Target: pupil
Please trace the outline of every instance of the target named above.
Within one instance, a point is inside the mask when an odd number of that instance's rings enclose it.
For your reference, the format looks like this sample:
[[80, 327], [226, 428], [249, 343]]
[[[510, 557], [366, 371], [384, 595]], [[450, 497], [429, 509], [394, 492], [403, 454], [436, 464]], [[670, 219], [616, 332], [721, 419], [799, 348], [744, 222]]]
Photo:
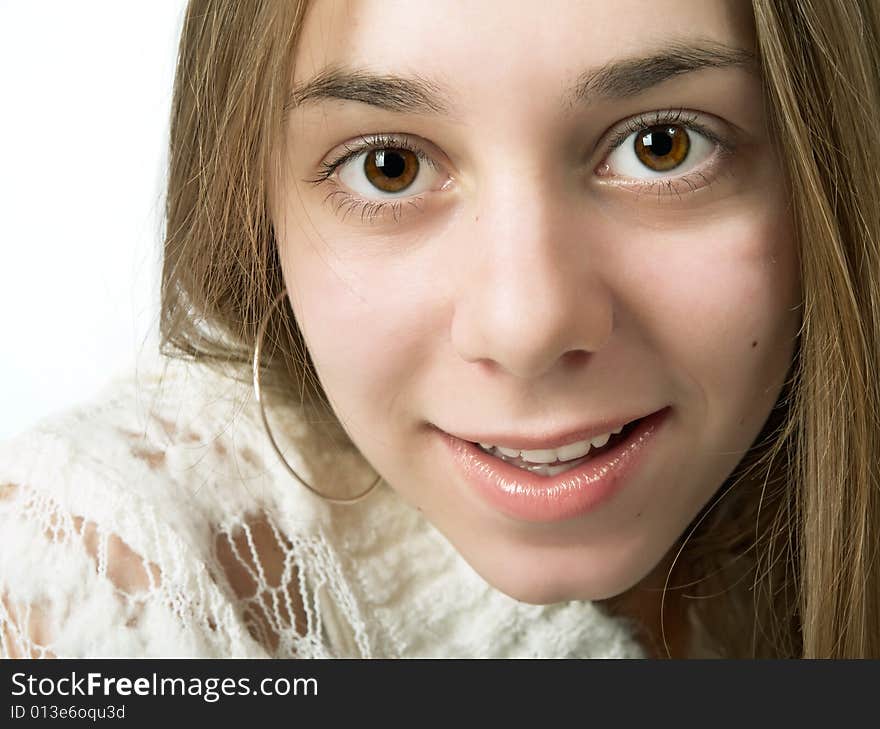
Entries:
[[650, 149], [652, 154], [656, 156], [665, 156], [672, 150], [673, 142], [669, 132], [662, 131], [659, 133], [653, 132], [646, 135], [643, 139], [644, 146]]
[[389, 152], [385, 150], [382, 150], [376, 154], [376, 167], [380, 169], [386, 177], [393, 178], [399, 177], [405, 170], [405, 161], [402, 156], [393, 152]]

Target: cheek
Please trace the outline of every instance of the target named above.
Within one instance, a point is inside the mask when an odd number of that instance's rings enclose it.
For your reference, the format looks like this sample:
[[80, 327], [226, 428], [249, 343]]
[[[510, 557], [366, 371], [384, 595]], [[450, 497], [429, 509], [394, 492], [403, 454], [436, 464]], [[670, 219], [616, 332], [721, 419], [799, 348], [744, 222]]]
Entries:
[[393, 263], [383, 256], [372, 261], [367, 257], [354, 262], [341, 260], [320, 245], [300, 240], [286, 245], [282, 264], [294, 311], [322, 384], [347, 429], [361, 431], [359, 438], [368, 437], [376, 428], [402, 421], [396, 409], [412, 406], [399, 396], [426, 356], [430, 337], [430, 302], [426, 300], [431, 288], [424, 286], [418, 273]]
[[775, 212], [754, 209], [675, 232], [666, 238], [656, 235], [646, 250], [658, 251], [628, 270], [634, 281], [643, 281], [642, 287], [628, 286], [639, 298], [629, 302], [630, 311], [641, 317], [640, 328], [655, 340], [650, 343], [680, 380], [677, 385], [692, 394], [698, 394], [709, 418], [764, 419], [775, 400], [791, 360], [799, 319], [799, 278], [794, 239], [787, 219]]

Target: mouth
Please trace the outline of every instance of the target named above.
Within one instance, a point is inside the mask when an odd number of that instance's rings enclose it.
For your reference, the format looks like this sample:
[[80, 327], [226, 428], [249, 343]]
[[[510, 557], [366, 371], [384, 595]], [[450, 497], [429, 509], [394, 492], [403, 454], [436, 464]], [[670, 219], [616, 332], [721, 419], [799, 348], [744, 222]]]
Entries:
[[642, 468], [672, 408], [667, 407], [627, 423], [615, 433], [611, 432], [603, 444], [601, 436], [590, 440], [588, 452], [577, 453], [585, 448], [584, 442], [570, 444], [559, 449], [519, 450], [483, 443], [476, 443], [442, 433], [457, 470], [465, 482], [489, 506], [514, 519], [535, 522], [551, 522], [579, 517], [598, 508], [626, 486]]
[[494, 446], [484, 443], [474, 443], [485, 453], [515, 467], [544, 477], [555, 476], [575, 468], [614, 449], [622, 442], [628, 439], [633, 431], [644, 418], [640, 418], [629, 422], [620, 428], [591, 439], [585, 439], [557, 449], [512, 449], [502, 446]]

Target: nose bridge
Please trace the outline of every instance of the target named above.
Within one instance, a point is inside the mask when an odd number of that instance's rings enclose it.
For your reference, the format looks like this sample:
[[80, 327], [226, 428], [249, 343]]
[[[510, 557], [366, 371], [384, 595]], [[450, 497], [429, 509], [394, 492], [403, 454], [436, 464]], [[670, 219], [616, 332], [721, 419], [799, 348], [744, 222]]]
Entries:
[[575, 261], [565, 271], [564, 260], [568, 255], [569, 242], [561, 237], [550, 220], [551, 212], [543, 197], [524, 194], [522, 190], [516, 195], [503, 200], [499, 194], [484, 205], [477, 232], [479, 239], [485, 241], [485, 249], [481, 254], [481, 267], [487, 300], [482, 304], [491, 310], [483, 314], [493, 318], [497, 326], [505, 326], [506, 319], [515, 327], [542, 320], [549, 324], [551, 318], [561, 314], [560, 306], [567, 297], [565, 289], [576, 276], [569, 276], [577, 266]]
[[612, 323], [611, 300], [601, 278], [599, 262], [590, 258], [593, 253], [583, 219], [570, 207], [560, 183], [542, 179], [540, 171], [533, 167], [530, 173], [512, 174], [508, 167], [504, 179], [488, 185], [484, 194], [479, 197], [475, 215], [467, 220], [474, 227], [464, 237], [473, 241], [456, 299], [451, 338], [461, 357], [469, 361], [489, 360], [515, 375], [529, 378], [543, 373], [568, 351], [594, 352], [602, 347], [610, 334]]

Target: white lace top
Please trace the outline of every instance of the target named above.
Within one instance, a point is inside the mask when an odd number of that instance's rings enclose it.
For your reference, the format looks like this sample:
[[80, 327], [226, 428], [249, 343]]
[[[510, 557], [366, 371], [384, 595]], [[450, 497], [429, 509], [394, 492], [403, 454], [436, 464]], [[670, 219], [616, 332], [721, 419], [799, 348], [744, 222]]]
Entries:
[[[285, 472], [267, 443], [250, 387], [198, 365], [166, 360], [116, 380], [93, 402], [51, 419], [0, 447], [0, 656], [396, 657], [409, 656], [488, 656], [643, 657], [628, 625], [586, 601], [538, 607], [519, 603], [487, 585], [428, 523], [384, 485], [355, 506], [332, 506], [306, 491]], [[300, 454], [321, 446], [300, 417], [272, 408], [273, 427], [293, 437], [299, 449], [286, 454], [308, 479], [314, 467]], [[337, 454], [356, 483], [368, 484], [373, 473], [356, 453]]]

